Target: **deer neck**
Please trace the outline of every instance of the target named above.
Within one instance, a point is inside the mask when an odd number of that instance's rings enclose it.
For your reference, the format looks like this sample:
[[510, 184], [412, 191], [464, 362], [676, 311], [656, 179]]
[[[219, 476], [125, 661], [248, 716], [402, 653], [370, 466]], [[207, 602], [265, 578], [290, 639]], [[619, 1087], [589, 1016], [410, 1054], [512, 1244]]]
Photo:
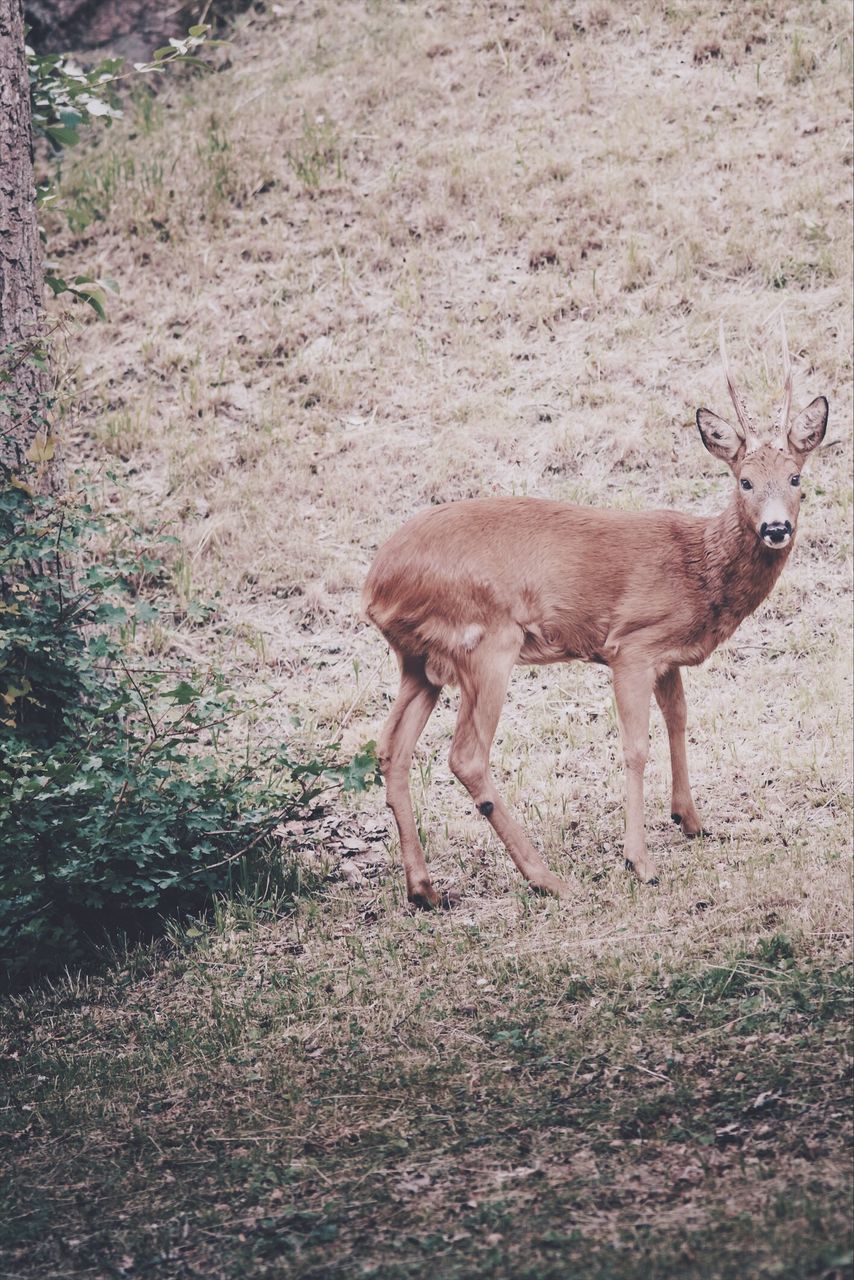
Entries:
[[720, 633], [716, 642], [731, 634], [745, 617], [752, 613], [771, 591], [786, 564], [794, 542], [794, 535], [785, 548], [777, 551], [768, 547], [757, 537], [755, 530], [742, 519], [736, 497], [720, 515], [709, 520], [704, 535], [705, 587], [711, 607], [710, 616], [716, 619]]

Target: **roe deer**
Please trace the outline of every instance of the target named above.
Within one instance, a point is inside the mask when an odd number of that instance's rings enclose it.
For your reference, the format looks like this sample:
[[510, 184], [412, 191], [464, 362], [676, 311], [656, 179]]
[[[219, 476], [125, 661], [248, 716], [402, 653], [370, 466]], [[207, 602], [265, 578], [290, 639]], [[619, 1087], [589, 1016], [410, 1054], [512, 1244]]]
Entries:
[[769, 438], [762, 440], [730, 376], [721, 324], [720, 354], [737, 421], [733, 425], [704, 408], [696, 413], [704, 448], [729, 465], [737, 481], [730, 504], [717, 516], [700, 517], [669, 510], [639, 512], [599, 510], [538, 498], [483, 498], [450, 503], [418, 514], [381, 546], [364, 585], [363, 610], [395, 651], [401, 675], [399, 692], [380, 736], [379, 757], [388, 799], [398, 827], [408, 898], [422, 908], [438, 905], [414, 822], [408, 777], [413, 750], [444, 685], [460, 686], [460, 704], [449, 764], [528, 881], [537, 888], [566, 898], [569, 886], [551, 872], [497, 792], [489, 771], [489, 754], [513, 666], [579, 659], [611, 667], [626, 773], [624, 858], [642, 882], [656, 883], [656, 870], [645, 846], [642, 778], [648, 755], [650, 700], [654, 693], [668, 729], [672, 775], [672, 816], [689, 838], [702, 833], [689, 782], [686, 752], [686, 705], [679, 667], [703, 662], [769, 594], [793, 547], [800, 499], [799, 474], [807, 455], [825, 438], [829, 403], [816, 397], [791, 423], [792, 371], [783, 327], [784, 397]]

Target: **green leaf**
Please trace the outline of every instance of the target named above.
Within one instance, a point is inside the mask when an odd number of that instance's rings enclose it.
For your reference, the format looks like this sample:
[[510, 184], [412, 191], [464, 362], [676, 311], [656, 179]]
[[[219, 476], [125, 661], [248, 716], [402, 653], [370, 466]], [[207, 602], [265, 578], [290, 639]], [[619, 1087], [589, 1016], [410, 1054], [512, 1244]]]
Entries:
[[7, 685], [4, 693], [0, 696], [5, 703], [9, 706], [18, 699], [23, 697], [31, 691], [32, 687], [31, 683], [26, 677], [22, 677], [18, 684], [11, 683]]
[[372, 740], [364, 745], [361, 751], [356, 754], [346, 767], [340, 770], [340, 775], [344, 791], [362, 792], [373, 786], [378, 784], [381, 778], [377, 753], [377, 743]]
[[79, 142], [79, 135], [76, 129], [60, 124], [50, 124], [45, 127], [44, 131], [51, 140], [59, 147], [66, 146], [76, 146]]
[[124, 607], [115, 605], [110, 602], [105, 600], [100, 603], [95, 610], [93, 615], [95, 620], [100, 623], [123, 623], [127, 621], [127, 611]]
[[178, 706], [183, 706], [188, 705], [201, 697], [201, 692], [186, 681], [182, 681], [173, 689], [164, 691], [164, 696], [172, 698]]
[[138, 621], [145, 624], [151, 623], [155, 621], [159, 618], [159, 610], [144, 599], [137, 602], [135, 609], [135, 616]]
[[102, 291], [96, 286], [90, 287], [73, 285], [68, 287], [68, 291], [74, 296], [88, 303], [102, 320], [106, 320], [106, 313], [104, 305], [104, 296]]

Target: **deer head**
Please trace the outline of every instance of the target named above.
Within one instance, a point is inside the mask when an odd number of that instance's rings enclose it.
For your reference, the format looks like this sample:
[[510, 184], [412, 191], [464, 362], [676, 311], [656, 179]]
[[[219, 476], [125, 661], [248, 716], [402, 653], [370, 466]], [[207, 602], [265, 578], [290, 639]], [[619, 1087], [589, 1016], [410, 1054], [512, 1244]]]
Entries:
[[828, 402], [822, 395], [816, 398], [790, 423], [793, 388], [793, 374], [784, 323], [781, 319], [784, 379], [783, 399], [769, 434], [760, 433], [735, 386], [730, 372], [722, 322], [719, 335], [723, 369], [738, 424], [731, 424], [705, 408], [697, 410], [697, 423], [704, 446], [714, 456], [727, 463], [738, 481], [737, 502], [741, 519], [766, 546], [775, 549], [785, 548], [794, 537], [800, 504], [800, 473], [807, 457], [824, 439], [828, 416]]

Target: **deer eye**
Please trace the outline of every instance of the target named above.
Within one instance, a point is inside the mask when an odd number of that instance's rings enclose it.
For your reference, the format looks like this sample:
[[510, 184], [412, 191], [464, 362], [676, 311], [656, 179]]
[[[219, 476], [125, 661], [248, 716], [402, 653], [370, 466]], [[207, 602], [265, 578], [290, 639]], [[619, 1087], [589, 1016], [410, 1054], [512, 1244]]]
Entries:
[[796, 487], [800, 485], [800, 474], [795, 474], [790, 477], [790, 484]]
[[741, 488], [746, 491], [752, 490], [753, 486], [751, 482], [746, 478], [742, 478], [740, 481]]

